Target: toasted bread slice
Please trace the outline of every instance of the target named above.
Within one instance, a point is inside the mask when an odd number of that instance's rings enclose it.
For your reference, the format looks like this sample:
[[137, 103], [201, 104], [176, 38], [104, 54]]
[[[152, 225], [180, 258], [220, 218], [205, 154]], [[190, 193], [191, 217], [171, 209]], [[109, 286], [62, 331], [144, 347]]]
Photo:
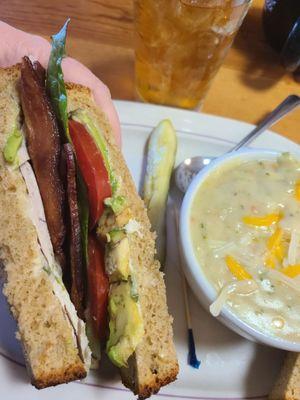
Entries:
[[65, 290], [63, 294], [63, 300], [55, 293], [57, 286], [45, 267], [45, 258], [40, 247], [36, 228], [31, 218], [32, 207], [24, 180], [19, 168], [13, 168], [6, 163], [3, 156], [3, 150], [7, 139], [21, 117], [21, 111], [17, 86], [20, 78], [20, 69], [18, 65], [7, 69], [0, 69], [0, 259], [4, 267], [6, 282], [4, 288], [4, 292], [18, 325], [18, 336], [21, 340], [28, 369], [32, 378], [32, 382], [37, 388], [41, 388], [66, 382], [85, 377], [88, 369], [88, 365], [82, 353], [87, 350], [80, 347], [78, 343], [77, 329], [81, 325], [81, 337], [85, 341], [84, 323], [78, 319], [74, 308]]
[[300, 355], [297, 353], [287, 353], [282, 369], [276, 382], [269, 396], [269, 400], [300, 400]]
[[178, 373], [178, 364], [173, 340], [172, 321], [167, 309], [165, 285], [159, 263], [154, 259], [155, 249], [154, 234], [150, 232], [150, 224], [144, 204], [137, 192], [129, 171], [119, 149], [116, 145], [110, 126], [105, 116], [95, 105], [90, 90], [78, 85], [68, 84], [68, 111], [73, 111], [79, 108], [86, 110], [102, 131], [106, 140], [113, 168], [121, 178], [120, 194], [125, 197], [130, 206], [134, 219], [138, 221], [141, 227], [141, 235], [136, 234], [130, 235], [130, 254], [134, 257], [133, 261], [137, 282], [145, 334], [143, 339], [130, 359], [128, 368], [121, 368], [121, 374], [123, 383], [141, 398], [146, 398], [155, 393], [164, 385], [175, 380]]

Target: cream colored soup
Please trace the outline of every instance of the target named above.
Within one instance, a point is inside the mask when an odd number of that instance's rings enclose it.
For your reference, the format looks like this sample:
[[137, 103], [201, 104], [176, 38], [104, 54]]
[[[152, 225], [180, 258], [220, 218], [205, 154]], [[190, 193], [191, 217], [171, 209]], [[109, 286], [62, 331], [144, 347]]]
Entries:
[[245, 322], [263, 332], [268, 332], [279, 337], [300, 342], [300, 163], [288, 154], [284, 154], [275, 161], [235, 161], [211, 174], [198, 191], [193, 202], [190, 217], [191, 235], [196, 256], [206, 276], [218, 293], [218, 298], [211, 308], [212, 314], [217, 315], [225, 304]]

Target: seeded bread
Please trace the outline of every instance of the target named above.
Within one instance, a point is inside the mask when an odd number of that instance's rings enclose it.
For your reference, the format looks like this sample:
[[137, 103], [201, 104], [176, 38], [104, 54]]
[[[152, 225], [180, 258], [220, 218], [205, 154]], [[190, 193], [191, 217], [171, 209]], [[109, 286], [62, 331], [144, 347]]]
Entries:
[[30, 203], [25, 184], [19, 169], [8, 168], [3, 157], [3, 148], [16, 123], [21, 118], [18, 90], [18, 83], [20, 75], [20, 69], [18, 65], [7, 69], [0, 69], [0, 260], [3, 265], [6, 278], [4, 293], [7, 298], [12, 313], [18, 323], [18, 335], [22, 344], [27, 365], [33, 383], [37, 388], [41, 388], [66, 382], [85, 377], [87, 369], [79, 353], [76, 339], [73, 328], [62, 306], [54, 292], [49, 276], [43, 269], [43, 256], [38, 241], [36, 230], [30, 218]]
[[112, 164], [122, 182], [120, 192], [127, 200], [135, 219], [140, 223], [141, 229], [140, 234], [130, 235], [130, 251], [136, 276], [145, 332], [144, 338], [137, 348], [134, 354], [129, 360], [129, 367], [120, 369], [123, 383], [142, 399], [148, 397], [159, 390], [161, 386], [165, 385], [175, 380], [178, 373], [178, 364], [173, 340], [172, 325], [172, 319], [168, 312], [166, 300], [166, 294], [163, 274], [160, 270], [159, 262], [154, 260], [155, 250], [154, 234], [150, 232], [150, 224], [144, 204], [139, 196], [122, 155], [116, 144], [109, 125], [105, 116], [95, 105], [89, 89], [73, 84], [68, 84], [68, 107], [70, 112], [80, 108], [85, 109], [102, 130], [107, 142]]
[[269, 396], [269, 400], [300, 400], [300, 355], [297, 353], [287, 353], [282, 369], [278, 378]]

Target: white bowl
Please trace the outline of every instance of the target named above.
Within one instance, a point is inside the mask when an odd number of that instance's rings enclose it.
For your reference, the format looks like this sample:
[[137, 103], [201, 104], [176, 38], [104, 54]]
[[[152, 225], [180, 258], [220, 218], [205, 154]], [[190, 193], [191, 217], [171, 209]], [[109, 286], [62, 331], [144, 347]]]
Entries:
[[[228, 153], [216, 159], [196, 175], [186, 193], [181, 207], [179, 229], [180, 227], [180, 240], [185, 262], [183, 266], [185, 274], [191, 288], [205, 309], [209, 310], [209, 306], [213, 303], [217, 296], [216, 290], [208, 280], [199, 263], [194, 252], [192, 242], [189, 223], [191, 207], [194, 197], [203, 183], [209, 176], [214, 171], [220, 168], [229, 162], [241, 159], [245, 161], [250, 160], [275, 160], [281, 153], [276, 151], [244, 149], [232, 153]], [[237, 333], [250, 340], [268, 345], [274, 347], [290, 351], [300, 352], [300, 343], [275, 337], [268, 333], [264, 333], [247, 324], [235, 314], [225, 305], [217, 318], [226, 326]], [[300, 157], [294, 156], [298, 159]]]

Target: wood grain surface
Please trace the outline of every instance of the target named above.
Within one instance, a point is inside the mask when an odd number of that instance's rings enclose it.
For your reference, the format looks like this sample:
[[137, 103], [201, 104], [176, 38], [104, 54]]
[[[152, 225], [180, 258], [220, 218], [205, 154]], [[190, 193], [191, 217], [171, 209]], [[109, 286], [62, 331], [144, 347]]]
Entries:
[[[134, 34], [133, 15], [133, 0], [127, 0], [0, 0], [0, 14], [2, 20], [20, 29], [47, 37], [58, 30], [68, 16], [72, 19], [69, 31], [68, 46], [68, 54], [82, 62], [109, 86], [113, 98], [135, 100], [134, 83], [134, 61], [133, 38]], [[280, 65], [278, 56], [266, 43], [263, 33], [261, 19], [263, 0], [253, 0], [252, 6], [230, 52], [215, 79], [204, 104], [203, 111], [209, 113], [256, 123], [289, 94], [299, 94], [300, 84], [296, 82], [291, 74], [286, 73]], [[274, 130], [300, 143], [300, 108], [274, 126]]]

